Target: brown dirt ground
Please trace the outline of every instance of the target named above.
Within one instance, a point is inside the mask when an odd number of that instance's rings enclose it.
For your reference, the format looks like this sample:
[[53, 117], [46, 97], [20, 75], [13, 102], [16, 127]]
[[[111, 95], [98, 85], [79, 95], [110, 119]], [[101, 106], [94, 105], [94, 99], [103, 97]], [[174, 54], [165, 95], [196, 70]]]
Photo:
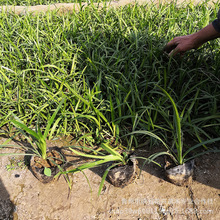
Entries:
[[[152, 220], [160, 219], [167, 220], [171, 219], [178, 220], [188, 219], [193, 220], [204, 219], [215, 220], [220, 219], [220, 178], [219, 174], [220, 164], [220, 154], [209, 154], [196, 159], [196, 165], [194, 175], [191, 183], [187, 186], [182, 187], [176, 186], [166, 181], [163, 169], [153, 164], [145, 165], [140, 176], [131, 184], [122, 189], [113, 186], [106, 181], [100, 197], [97, 196], [98, 189], [105, 166], [85, 171], [85, 173], [77, 173], [70, 177], [72, 181], [72, 188], [70, 191], [63, 176], [51, 183], [43, 184], [36, 179], [26, 166], [19, 165], [19, 161], [23, 161], [23, 156], [16, 157], [14, 160], [12, 156], [5, 156], [0, 158], [0, 219], [5, 220], [9, 219], [28, 220], [100, 220], [108, 219], [122, 220]], [[70, 145], [67, 141], [57, 140], [48, 142], [49, 147], [56, 146], [60, 147]], [[144, 148], [137, 151], [135, 155], [148, 155], [149, 153]], [[77, 160], [73, 156], [69, 155], [68, 151], [64, 151], [68, 160]], [[12, 162], [16, 165], [11, 170], [6, 168]], [[0, 142], [2, 143], [6, 140], [1, 138]], [[87, 176], [89, 184], [86, 179]]]
[[[33, 14], [41, 13], [43, 12], [44, 13], [49, 10], [57, 10], [57, 12], [61, 14], [69, 12], [71, 12], [74, 10], [78, 11], [81, 7], [81, 6], [85, 6], [89, 4], [85, 3], [82, 3], [81, 5], [77, 3], [58, 3], [56, 4], [46, 5], [28, 6], [30, 7], [22, 6], [1, 6], [0, 4], [0, 10], [13, 12], [17, 14], [25, 14], [29, 12]], [[117, 0], [115, 1], [110, 1], [110, 2], [106, 4], [111, 7], [119, 7], [124, 6], [128, 4], [135, 4], [136, 1], [140, 5], [142, 5], [147, 3], [151, 3], [153, 2], [154, 4], [174, 2], [181, 6], [190, 2], [197, 4], [203, 2], [200, 0], [150, 0]], [[211, 0], [213, 1], [208, 1], [208, 4], [212, 5], [214, 3], [219, 1], [217, 0]], [[99, 3], [98, 4], [94, 3], [95, 6], [96, 4], [99, 8], [103, 7], [103, 4]]]

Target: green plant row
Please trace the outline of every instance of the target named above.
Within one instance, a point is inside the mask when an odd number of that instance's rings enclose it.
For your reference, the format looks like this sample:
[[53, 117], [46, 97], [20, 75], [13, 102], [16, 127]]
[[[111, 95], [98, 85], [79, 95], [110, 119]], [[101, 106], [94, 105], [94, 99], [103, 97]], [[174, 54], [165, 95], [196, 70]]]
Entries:
[[42, 5], [46, 5], [58, 3], [74, 3], [91, 2], [105, 2], [103, 1], [98, 0], [90, 1], [86, 1], [88, 0], [83, 1], [79, 0], [1, 0], [0, 5], [7, 5], [24, 6], [31, 6]]
[[[49, 12], [45, 15], [33, 16], [29, 14], [22, 16], [0, 12], [0, 100], [0, 120], [1, 134], [9, 134], [15, 130], [11, 122], [12, 113], [20, 118], [25, 125], [32, 128], [38, 123], [43, 131], [47, 130], [48, 122], [62, 100], [65, 100], [61, 109], [57, 115], [53, 135], [71, 135], [87, 142], [92, 146], [107, 139], [117, 141], [122, 140], [129, 149], [138, 147], [150, 140], [151, 145], [158, 143], [158, 139], [147, 137], [137, 131], [148, 131], [171, 143], [173, 138], [176, 122], [172, 121], [178, 109], [182, 118], [181, 131], [184, 135], [188, 135], [200, 142], [219, 136], [220, 115], [219, 110], [219, 65], [219, 40], [213, 41], [208, 43], [198, 50], [187, 53], [184, 58], [172, 58], [163, 53], [163, 46], [176, 35], [190, 34], [202, 28], [217, 17], [218, 5], [212, 8], [205, 3], [195, 6], [190, 4], [186, 7], [177, 9], [175, 4], [157, 6], [150, 4], [145, 6], [131, 5], [116, 9], [112, 8], [105, 8], [99, 9], [94, 6], [85, 7], [79, 12], [60, 16], [55, 12]], [[181, 132], [175, 139], [181, 148], [180, 138]], [[158, 86], [162, 88], [169, 96], [163, 95]], [[137, 134], [128, 136], [132, 131]]]

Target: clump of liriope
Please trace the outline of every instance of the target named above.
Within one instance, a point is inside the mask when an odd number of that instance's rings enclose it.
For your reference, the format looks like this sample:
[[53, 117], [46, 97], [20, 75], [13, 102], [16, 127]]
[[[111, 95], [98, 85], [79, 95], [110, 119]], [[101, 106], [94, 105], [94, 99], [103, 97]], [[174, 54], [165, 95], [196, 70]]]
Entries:
[[[32, 129], [22, 122], [21, 119], [12, 113], [11, 115], [12, 119], [10, 121], [19, 131], [19, 133], [23, 134], [25, 138], [31, 146], [32, 147], [21, 146], [16, 147], [27, 152], [19, 154], [13, 153], [0, 153], [0, 156], [9, 155], [35, 155], [40, 158], [41, 158], [45, 161], [52, 158], [49, 158], [48, 157], [48, 150], [46, 140], [47, 140], [49, 133], [52, 137], [60, 118], [59, 116], [56, 120], [55, 118], [61, 107], [64, 101], [65, 100], [62, 100], [53, 114], [48, 120], [45, 130], [42, 132], [39, 122], [39, 117], [36, 124], [35, 130]], [[50, 177], [51, 173], [51, 169], [45, 166], [44, 169], [44, 174]], [[16, 146], [10, 145], [3, 145], [2, 148], [10, 148], [10, 147], [14, 148]], [[13, 137], [8, 140], [15, 138]], [[51, 128], [52, 124], [54, 126]], [[52, 160], [54, 160], [55, 160], [53, 157]]]
[[[29, 6], [42, 5], [46, 5], [58, 3], [80, 3], [83, 1], [79, 0], [2, 0], [1, 3], [1, 5], [7, 5], [24, 6]], [[93, 1], [96, 2], [98, 1]], [[86, 2], [85, 0], [84, 2]]]
[[[47, 102], [55, 97], [66, 97], [65, 111], [66, 117], [61, 119], [58, 124], [58, 131], [65, 135], [70, 134], [78, 136], [87, 132], [94, 132], [94, 124], [98, 126], [99, 132], [105, 131], [113, 136], [121, 136], [134, 130], [133, 123], [136, 130], [147, 130], [159, 133], [164, 136], [169, 135], [169, 130], [164, 129], [162, 133], [159, 127], [166, 127], [166, 121], [153, 108], [156, 100], [162, 107], [163, 103], [153, 91], [155, 83], [164, 88], [171, 88], [178, 106], [181, 110], [188, 103], [192, 94], [199, 90], [200, 92], [193, 108], [193, 113], [189, 121], [197, 126], [202, 124], [197, 136], [204, 132], [209, 135], [204, 127], [210, 126], [216, 136], [216, 126], [220, 123], [218, 115], [219, 89], [220, 84], [217, 76], [219, 67], [218, 56], [215, 52], [219, 47], [219, 41], [209, 42], [196, 52], [190, 52], [182, 59], [169, 58], [162, 51], [165, 44], [175, 36], [192, 33], [206, 25], [208, 20], [215, 20], [217, 13], [217, 5], [212, 8], [203, 3], [196, 6], [191, 4], [181, 7], [174, 4], [157, 6], [151, 3], [145, 6], [130, 5], [116, 9], [106, 7], [99, 9], [94, 6], [85, 7], [79, 12], [60, 16], [55, 12], [49, 12], [44, 15], [33, 16], [29, 14], [22, 16], [0, 12], [1, 22], [0, 43], [2, 49], [0, 53], [0, 69], [1, 79], [0, 90], [1, 106], [0, 115], [1, 127], [8, 124], [8, 115], [11, 110], [17, 115], [24, 117], [28, 121], [33, 121], [37, 111], [41, 111], [43, 123], [46, 123], [47, 117], [53, 109]], [[139, 145], [138, 139], [134, 137], [128, 144]], [[136, 120], [137, 116], [141, 116], [141, 120]], [[207, 120], [199, 120], [205, 116]]]

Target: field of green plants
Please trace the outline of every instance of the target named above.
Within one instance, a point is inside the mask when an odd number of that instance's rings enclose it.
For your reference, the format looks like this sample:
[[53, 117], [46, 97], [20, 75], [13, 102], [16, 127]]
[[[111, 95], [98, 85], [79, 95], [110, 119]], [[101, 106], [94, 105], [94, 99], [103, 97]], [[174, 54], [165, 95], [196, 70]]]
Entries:
[[[219, 137], [220, 129], [220, 70], [220, 41], [216, 40], [207, 43], [197, 50], [186, 53], [184, 57], [169, 57], [163, 52], [163, 48], [174, 36], [191, 34], [205, 26], [217, 17], [218, 5], [212, 8], [205, 3], [195, 6], [191, 4], [182, 8], [173, 4], [156, 6], [151, 4], [145, 6], [131, 5], [116, 9], [112, 8], [106, 8], [98, 9], [94, 6], [84, 7], [81, 11], [59, 16], [56, 12], [49, 12], [44, 15], [33, 16], [29, 14], [21, 16], [1, 11], [0, 16], [0, 109], [0, 131], [3, 136], [13, 133], [12, 113], [20, 118], [28, 127], [33, 128], [38, 122], [42, 130], [46, 128], [49, 120], [63, 99], [64, 104], [56, 116], [49, 139], [59, 135], [64, 136], [71, 135], [75, 138], [83, 140], [92, 146], [106, 141], [121, 142], [130, 149], [140, 147], [144, 145], [150, 148], [158, 144], [158, 138], [147, 135], [146, 131], [151, 132], [169, 145], [175, 136], [176, 122], [173, 118], [175, 114], [172, 103], [169, 98], [160, 88], [167, 92], [174, 101], [180, 115], [181, 133], [185, 137], [190, 137], [199, 142]], [[24, 1], [8, 1], [4, 3], [23, 4]], [[31, 1], [45, 4], [49, 1]]]
[[12, 5], [23, 6], [27, 6], [44, 5], [56, 3], [73, 3], [78, 1], [76, 0], [1, 0], [0, 6], [1, 5]]

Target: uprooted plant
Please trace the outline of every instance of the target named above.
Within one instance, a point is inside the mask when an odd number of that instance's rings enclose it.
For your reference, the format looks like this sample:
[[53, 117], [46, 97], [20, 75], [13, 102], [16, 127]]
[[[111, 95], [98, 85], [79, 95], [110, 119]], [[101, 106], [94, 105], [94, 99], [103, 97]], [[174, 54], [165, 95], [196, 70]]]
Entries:
[[[184, 114], [186, 107], [186, 105], [184, 109], [180, 115], [177, 106], [173, 99], [169, 94], [169, 93], [159, 86], [157, 86], [163, 93], [168, 99], [171, 102], [173, 111], [173, 119], [171, 122], [169, 119], [169, 115], [166, 115], [165, 111], [160, 109], [160, 114], [167, 119], [164, 120], [167, 121], [170, 127], [172, 134], [173, 143], [170, 145], [168, 144], [157, 135], [152, 132], [144, 130], [134, 131], [127, 135], [133, 135], [138, 134], [147, 135], [156, 139], [164, 145], [167, 151], [158, 152], [151, 155], [148, 159], [149, 162], [154, 161], [157, 157], [165, 155], [169, 156], [173, 163], [172, 167], [178, 166], [174, 172], [178, 171], [178, 173], [174, 175], [173, 170], [170, 175], [172, 174], [171, 178], [175, 179], [174, 176], [178, 176], [178, 180], [176, 181], [177, 185], [181, 185], [181, 183], [185, 181], [192, 173], [192, 171], [186, 171], [185, 168], [187, 165], [185, 165], [188, 161], [192, 161], [195, 158], [209, 152], [220, 152], [220, 150], [212, 148], [207, 148], [206, 144], [210, 144], [215, 142], [220, 141], [220, 137], [210, 139], [205, 141], [201, 141], [201, 142], [190, 147], [185, 146], [183, 136], [182, 127], [184, 123], [189, 115], [197, 98], [199, 92], [198, 90], [192, 102], [185, 115]], [[187, 176], [182, 182], [181, 178], [182, 174], [179, 173], [182, 169], [186, 174], [187, 172]], [[204, 151], [195, 152], [200, 146], [204, 146]], [[194, 162], [190, 162], [188, 168], [192, 169], [194, 165]], [[184, 168], [180, 168], [183, 164]]]
[[[83, 157], [92, 159], [92, 161], [87, 163], [85, 163], [72, 169], [65, 171], [61, 171], [57, 174], [69, 174], [73, 173], [82, 172], [87, 169], [93, 168], [105, 164], [109, 164], [108, 168], [105, 171], [102, 177], [98, 192], [99, 196], [101, 192], [104, 185], [105, 180], [108, 175], [109, 171], [116, 167], [122, 167], [123, 170], [122, 179], [120, 179], [118, 184], [116, 184], [116, 186], [123, 187], [128, 184], [135, 174], [136, 170], [137, 161], [135, 160], [139, 157], [137, 157], [131, 152], [117, 146], [116, 147], [112, 146], [108, 142], [106, 143], [101, 143], [98, 149], [97, 150], [91, 149], [90, 148], [88, 153], [88, 147], [85, 147], [69, 146], [69, 149], [76, 155]], [[79, 148], [87, 150], [87, 153], [80, 151], [79, 152]], [[140, 157], [142, 159], [149, 160], [146, 158]], [[130, 166], [130, 168], [126, 168], [126, 166]], [[127, 171], [131, 173], [127, 174]], [[111, 176], [110, 178], [115, 178]], [[112, 182], [111, 179], [110, 182]]]
[[[47, 176], [51, 176], [51, 167], [58, 166], [62, 164], [63, 163], [63, 159], [60, 153], [56, 152], [55, 150], [49, 151], [48, 150], [46, 142], [49, 133], [51, 137], [52, 136], [54, 132], [58, 122], [59, 122], [60, 118], [56, 119], [56, 121], [55, 122], [55, 118], [61, 107], [64, 102], [64, 98], [60, 103], [57, 108], [49, 119], [45, 129], [43, 133], [42, 133], [39, 122], [39, 117], [38, 117], [36, 125], [35, 130], [34, 130], [30, 128], [21, 121], [17, 116], [12, 113], [12, 117], [11, 122], [16, 128], [18, 128], [19, 133], [23, 134], [25, 138], [29, 143], [32, 147], [18, 146], [18, 149], [25, 150], [26, 152], [22, 154], [10, 153], [11, 154], [1, 153], [0, 155], [29, 155], [33, 156], [35, 163], [36, 161], [36, 166], [43, 169], [43, 173]], [[11, 145], [5, 145], [1, 147], [11, 147]], [[51, 130], [51, 128], [52, 124], [53, 126]]]

